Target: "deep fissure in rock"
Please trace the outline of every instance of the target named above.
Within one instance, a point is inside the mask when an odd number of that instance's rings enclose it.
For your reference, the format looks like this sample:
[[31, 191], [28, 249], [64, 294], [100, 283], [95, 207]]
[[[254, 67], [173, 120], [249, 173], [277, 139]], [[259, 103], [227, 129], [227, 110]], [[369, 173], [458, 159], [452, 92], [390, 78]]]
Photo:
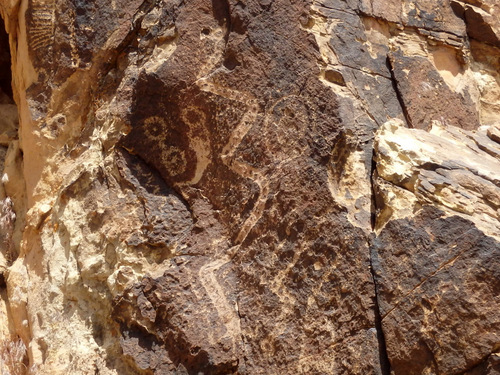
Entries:
[[382, 375], [391, 375], [391, 368], [388, 356], [384, 333], [382, 327], [382, 319], [379, 306], [378, 299], [378, 295], [376, 278], [374, 270], [372, 264], [372, 256], [370, 252], [370, 268], [373, 280], [375, 295], [374, 301], [375, 323], [375, 327], [377, 334], [377, 338], [379, 346], [379, 358], [381, 369]]
[[391, 75], [391, 79], [394, 91], [395, 91], [397, 99], [399, 102], [405, 119], [409, 128], [413, 128], [414, 126], [413, 125], [406, 106], [405, 101], [404, 101], [401, 93], [396, 79], [394, 75], [394, 67], [389, 56], [388, 55], [386, 62], [386, 64]]
[[13, 321], [11, 307], [6, 286], [7, 276], [7, 270], [17, 258], [20, 245], [24, 218], [20, 218], [23, 208], [23, 193], [18, 177], [21, 171], [22, 152], [19, 148], [18, 135], [18, 110], [14, 100], [12, 81], [11, 58], [9, 36], [6, 31], [4, 20], [0, 17], [0, 320], [3, 325], [0, 336], [0, 362], [3, 373], [24, 374], [28, 366], [27, 349], [28, 343], [23, 342], [20, 337], [13, 332]]
[[13, 103], [13, 92], [11, 83], [12, 79], [11, 64], [11, 59], [8, 34], [6, 33], [4, 21], [0, 17], [0, 89], [3, 94], [0, 94], [0, 103], [3, 103], [5, 99], [2, 98], [4, 93]]
[[[373, 265], [373, 251], [376, 251], [370, 242], [369, 252], [370, 269], [373, 282], [374, 292], [374, 303], [375, 325], [379, 347], [379, 358], [382, 375], [390, 375], [391, 371], [390, 361], [389, 361], [385, 339], [384, 333], [382, 327], [382, 319], [378, 299], [378, 293], [377, 282], [375, 272]], [[376, 235], [375, 231], [377, 211], [377, 200], [375, 188], [376, 169], [375, 152], [375, 148], [372, 151], [371, 176], [370, 174], [371, 190], [372, 195], [371, 198], [371, 214], [372, 236], [370, 240], [372, 241]]]
[[12, 84], [11, 57], [9, 43], [9, 37], [5, 29], [4, 21], [0, 17], [0, 176], [1, 180], [0, 185], [0, 286], [5, 286], [4, 273], [6, 267], [10, 266], [17, 256], [16, 246], [19, 242], [19, 238], [15, 238], [16, 216], [15, 209], [18, 204], [16, 195], [19, 195], [11, 176], [14, 171], [19, 169], [17, 162], [20, 156], [20, 151], [15, 143], [18, 137], [18, 117], [17, 108], [14, 102]]

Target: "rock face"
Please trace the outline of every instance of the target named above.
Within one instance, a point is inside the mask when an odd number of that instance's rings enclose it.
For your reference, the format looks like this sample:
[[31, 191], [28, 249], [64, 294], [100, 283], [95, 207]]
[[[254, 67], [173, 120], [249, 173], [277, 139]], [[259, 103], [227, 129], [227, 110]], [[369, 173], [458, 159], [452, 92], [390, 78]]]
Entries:
[[[457, 216], [446, 217], [441, 210], [426, 206], [412, 219], [391, 220], [376, 239], [372, 250], [383, 330], [394, 373], [409, 374], [450, 374], [463, 373], [465, 369], [472, 369], [485, 360], [498, 348], [499, 334], [496, 328], [500, 324], [496, 305], [491, 303], [497, 298], [500, 282], [499, 265], [500, 247], [498, 242], [477, 229], [473, 223]], [[496, 372], [479, 371], [483, 374]]]
[[494, 374], [499, 373], [500, 339], [500, 229], [500, 26], [497, 1], [355, 0], [144, 1], [0, 0], [2, 20], [0, 39], [0, 170], [0, 300], [0, 368], [19, 374]]

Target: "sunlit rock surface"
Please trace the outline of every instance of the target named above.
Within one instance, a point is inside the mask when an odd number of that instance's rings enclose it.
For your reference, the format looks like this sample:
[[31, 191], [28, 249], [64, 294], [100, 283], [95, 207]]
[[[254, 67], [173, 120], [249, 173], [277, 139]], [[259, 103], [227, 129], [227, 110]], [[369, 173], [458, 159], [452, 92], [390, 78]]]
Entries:
[[499, 370], [499, 327], [500, 91], [499, 7], [496, 1], [302, 0], [172, 0], [154, 1], [0, 0], [0, 231], [0, 367], [16, 374], [404, 374], [496, 374]]

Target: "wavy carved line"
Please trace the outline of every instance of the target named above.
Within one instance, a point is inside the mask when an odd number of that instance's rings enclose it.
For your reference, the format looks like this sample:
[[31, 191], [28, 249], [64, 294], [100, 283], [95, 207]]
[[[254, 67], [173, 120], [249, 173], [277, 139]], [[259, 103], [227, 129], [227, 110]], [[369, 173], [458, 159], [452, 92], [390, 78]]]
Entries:
[[55, 1], [45, 1], [43, 2], [32, 2], [32, 24], [30, 30], [30, 45], [33, 50], [40, 50], [49, 47], [53, 42], [55, 26]]
[[259, 195], [256, 203], [248, 218], [246, 219], [236, 237], [235, 244], [241, 244], [247, 236], [250, 231], [262, 216], [269, 191], [268, 183], [265, 178], [263, 172], [249, 165], [234, 158], [234, 153], [241, 142], [255, 122], [258, 112], [258, 101], [250, 95], [246, 93], [225, 87], [219, 86], [210, 81], [210, 75], [197, 80], [197, 83], [203, 91], [207, 91], [230, 100], [246, 104], [248, 109], [239, 123], [232, 132], [228, 142], [222, 150], [221, 160], [226, 166], [236, 173], [255, 182], [259, 188]]

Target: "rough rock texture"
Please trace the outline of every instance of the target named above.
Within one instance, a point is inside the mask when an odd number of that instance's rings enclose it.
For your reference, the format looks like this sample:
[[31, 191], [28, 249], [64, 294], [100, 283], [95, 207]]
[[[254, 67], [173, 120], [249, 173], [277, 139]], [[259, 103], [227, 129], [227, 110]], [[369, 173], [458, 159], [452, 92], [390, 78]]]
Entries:
[[0, 67], [0, 275], [0, 372], [45, 374], [498, 374], [500, 342], [499, 286], [500, 150], [500, 10], [495, 0], [454, 1], [341, 0], [158, 0], [1, 0]]
[[475, 132], [469, 132], [450, 127], [446, 128], [438, 123], [433, 124], [430, 132], [405, 128], [400, 121], [389, 121], [378, 130], [374, 144], [376, 168], [374, 186], [379, 196], [379, 210], [375, 227], [378, 231], [387, 221], [399, 216], [412, 216], [420, 207], [431, 204], [441, 208], [451, 215], [458, 215], [473, 221], [480, 230], [493, 237], [500, 238], [500, 229], [498, 225], [500, 218], [500, 143], [494, 142], [490, 129], [497, 129], [493, 127], [479, 129]]
[[391, 220], [373, 243], [373, 263], [379, 295], [379, 303], [386, 343], [393, 371], [402, 374], [456, 374], [475, 367], [491, 354], [493, 350], [498, 350], [499, 335], [497, 327], [500, 323], [497, 304], [491, 302], [497, 298], [500, 287], [499, 261], [500, 257], [500, 244], [493, 238], [487, 237], [470, 222], [457, 216], [445, 217], [442, 211], [426, 206], [412, 219]]

